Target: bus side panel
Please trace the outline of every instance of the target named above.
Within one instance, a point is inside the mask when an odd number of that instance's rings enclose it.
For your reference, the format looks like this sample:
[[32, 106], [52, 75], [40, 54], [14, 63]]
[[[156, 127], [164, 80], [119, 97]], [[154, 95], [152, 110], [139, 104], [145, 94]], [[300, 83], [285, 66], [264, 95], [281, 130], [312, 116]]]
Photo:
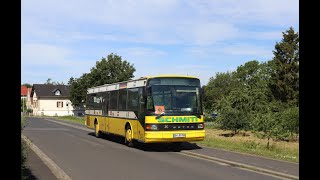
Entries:
[[138, 139], [139, 137], [139, 135], [137, 129], [138, 124], [138, 120], [128, 120], [128, 121], [131, 125], [133, 136], [134, 139]]
[[106, 130], [106, 117], [102, 116], [96, 118], [100, 119], [99, 120], [99, 127], [100, 131], [101, 131], [105, 132]]
[[94, 129], [94, 116], [89, 115], [85, 115], [86, 124], [87, 128]]
[[114, 118], [110, 117], [109, 120], [109, 132], [111, 132], [111, 133], [119, 135], [124, 136], [124, 131], [125, 133], [124, 129], [126, 121], [125, 119], [118, 118]]
[[110, 132], [109, 129], [109, 125], [110, 117], [105, 117], [105, 127], [104, 131], [106, 132]]
[[136, 121], [137, 125], [136, 128], [137, 126], [137, 131], [136, 129], [137, 134], [136, 139], [144, 142], [145, 140], [145, 131], [143, 126], [145, 125], [143, 124], [142, 124], [138, 121]]

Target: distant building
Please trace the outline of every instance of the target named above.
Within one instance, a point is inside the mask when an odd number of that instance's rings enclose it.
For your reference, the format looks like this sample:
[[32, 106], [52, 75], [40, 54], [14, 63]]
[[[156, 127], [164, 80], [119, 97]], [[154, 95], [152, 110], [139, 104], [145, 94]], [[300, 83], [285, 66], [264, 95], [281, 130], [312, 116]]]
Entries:
[[27, 109], [32, 109], [31, 96], [31, 94], [32, 88], [27, 88], [27, 94], [26, 101], [26, 105]]
[[[27, 94], [28, 88], [25, 86], [21, 86], [21, 102], [22, 102], [26, 103], [27, 99]], [[21, 109], [21, 111], [25, 111], [27, 109]], [[25, 108], [23, 106], [20, 108]]]
[[23, 98], [27, 98], [27, 93], [28, 89], [27, 86], [21, 86], [21, 100]]
[[[62, 85], [42, 84], [34, 84], [31, 89], [30, 98], [31, 106], [33, 110], [33, 115], [37, 115], [58, 116], [63, 116], [74, 115], [74, 108], [69, 98], [70, 87], [66, 85]], [[75, 115], [78, 115], [78, 111], [77, 114]]]

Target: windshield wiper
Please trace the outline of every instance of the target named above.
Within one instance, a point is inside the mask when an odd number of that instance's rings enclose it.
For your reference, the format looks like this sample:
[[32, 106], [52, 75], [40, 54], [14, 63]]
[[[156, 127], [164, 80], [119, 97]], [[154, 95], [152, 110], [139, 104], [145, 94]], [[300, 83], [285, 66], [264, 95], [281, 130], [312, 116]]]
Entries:
[[166, 114], [163, 112], [155, 117], [157, 118], [155, 119], [158, 119]]

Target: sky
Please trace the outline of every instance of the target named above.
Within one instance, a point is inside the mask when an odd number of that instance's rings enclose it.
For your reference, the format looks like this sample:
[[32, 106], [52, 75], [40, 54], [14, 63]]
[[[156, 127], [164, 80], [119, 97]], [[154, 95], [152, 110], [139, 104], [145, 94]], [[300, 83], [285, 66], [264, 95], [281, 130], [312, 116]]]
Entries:
[[254, 59], [263, 62], [273, 59], [274, 45], [282, 40], [282, 33], [291, 27], [299, 33], [299, 0], [193, 0], [189, 1], [183, 0], [46, 0], [21, 1], [21, 83], [38, 84], [45, 83], [49, 78], [55, 81], [67, 83], [71, 77], [78, 78], [84, 73], [89, 73], [91, 68], [104, 57], [112, 53], [119, 55], [135, 67], [134, 79], [144, 76], [166, 74], [192, 75], [201, 79], [201, 85], [206, 85], [211, 77], [220, 72], [234, 71], [239, 66]]

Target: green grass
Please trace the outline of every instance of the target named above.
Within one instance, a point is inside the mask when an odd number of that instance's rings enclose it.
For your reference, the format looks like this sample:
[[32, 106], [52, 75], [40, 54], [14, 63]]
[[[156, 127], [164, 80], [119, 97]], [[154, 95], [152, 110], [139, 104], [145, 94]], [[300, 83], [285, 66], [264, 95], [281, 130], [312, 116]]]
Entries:
[[53, 116], [55, 117], [51, 117], [56, 119], [58, 120], [62, 120], [76, 123], [81, 124], [83, 124], [84, 126], [85, 122], [84, 117], [68, 116]]
[[26, 124], [26, 120], [25, 116], [21, 116], [21, 129], [23, 129], [23, 128]]
[[[27, 146], [26, 144], [22, 139], [21, 144], [21, 179], [27, 179], [27, 177], [26, 172], [25, 174], [27, 168], [26, 166], [27, 150]], [[23, 129], [26, 124], [26, 120], [24, 116], [21, 116], [21, 130]]]
[[[299, 163], [299, 152], [298, 143], [282, 142], [272, 142], [269, 149], [267, 149], [266, 144], [266, 140], [262, 140], [255, 137], [247, 137], [240, 135], [236, 137], [218, 137], [218, 135], [214, 135], [210, 134], [211, 135], [207, 135], [204, 141], [197, 142], [197, 144], [205, 146], [234, 151], [262, 156], [280, 160], [282, 160]], [[215, 130], [210, 129], [211, 132]]]

